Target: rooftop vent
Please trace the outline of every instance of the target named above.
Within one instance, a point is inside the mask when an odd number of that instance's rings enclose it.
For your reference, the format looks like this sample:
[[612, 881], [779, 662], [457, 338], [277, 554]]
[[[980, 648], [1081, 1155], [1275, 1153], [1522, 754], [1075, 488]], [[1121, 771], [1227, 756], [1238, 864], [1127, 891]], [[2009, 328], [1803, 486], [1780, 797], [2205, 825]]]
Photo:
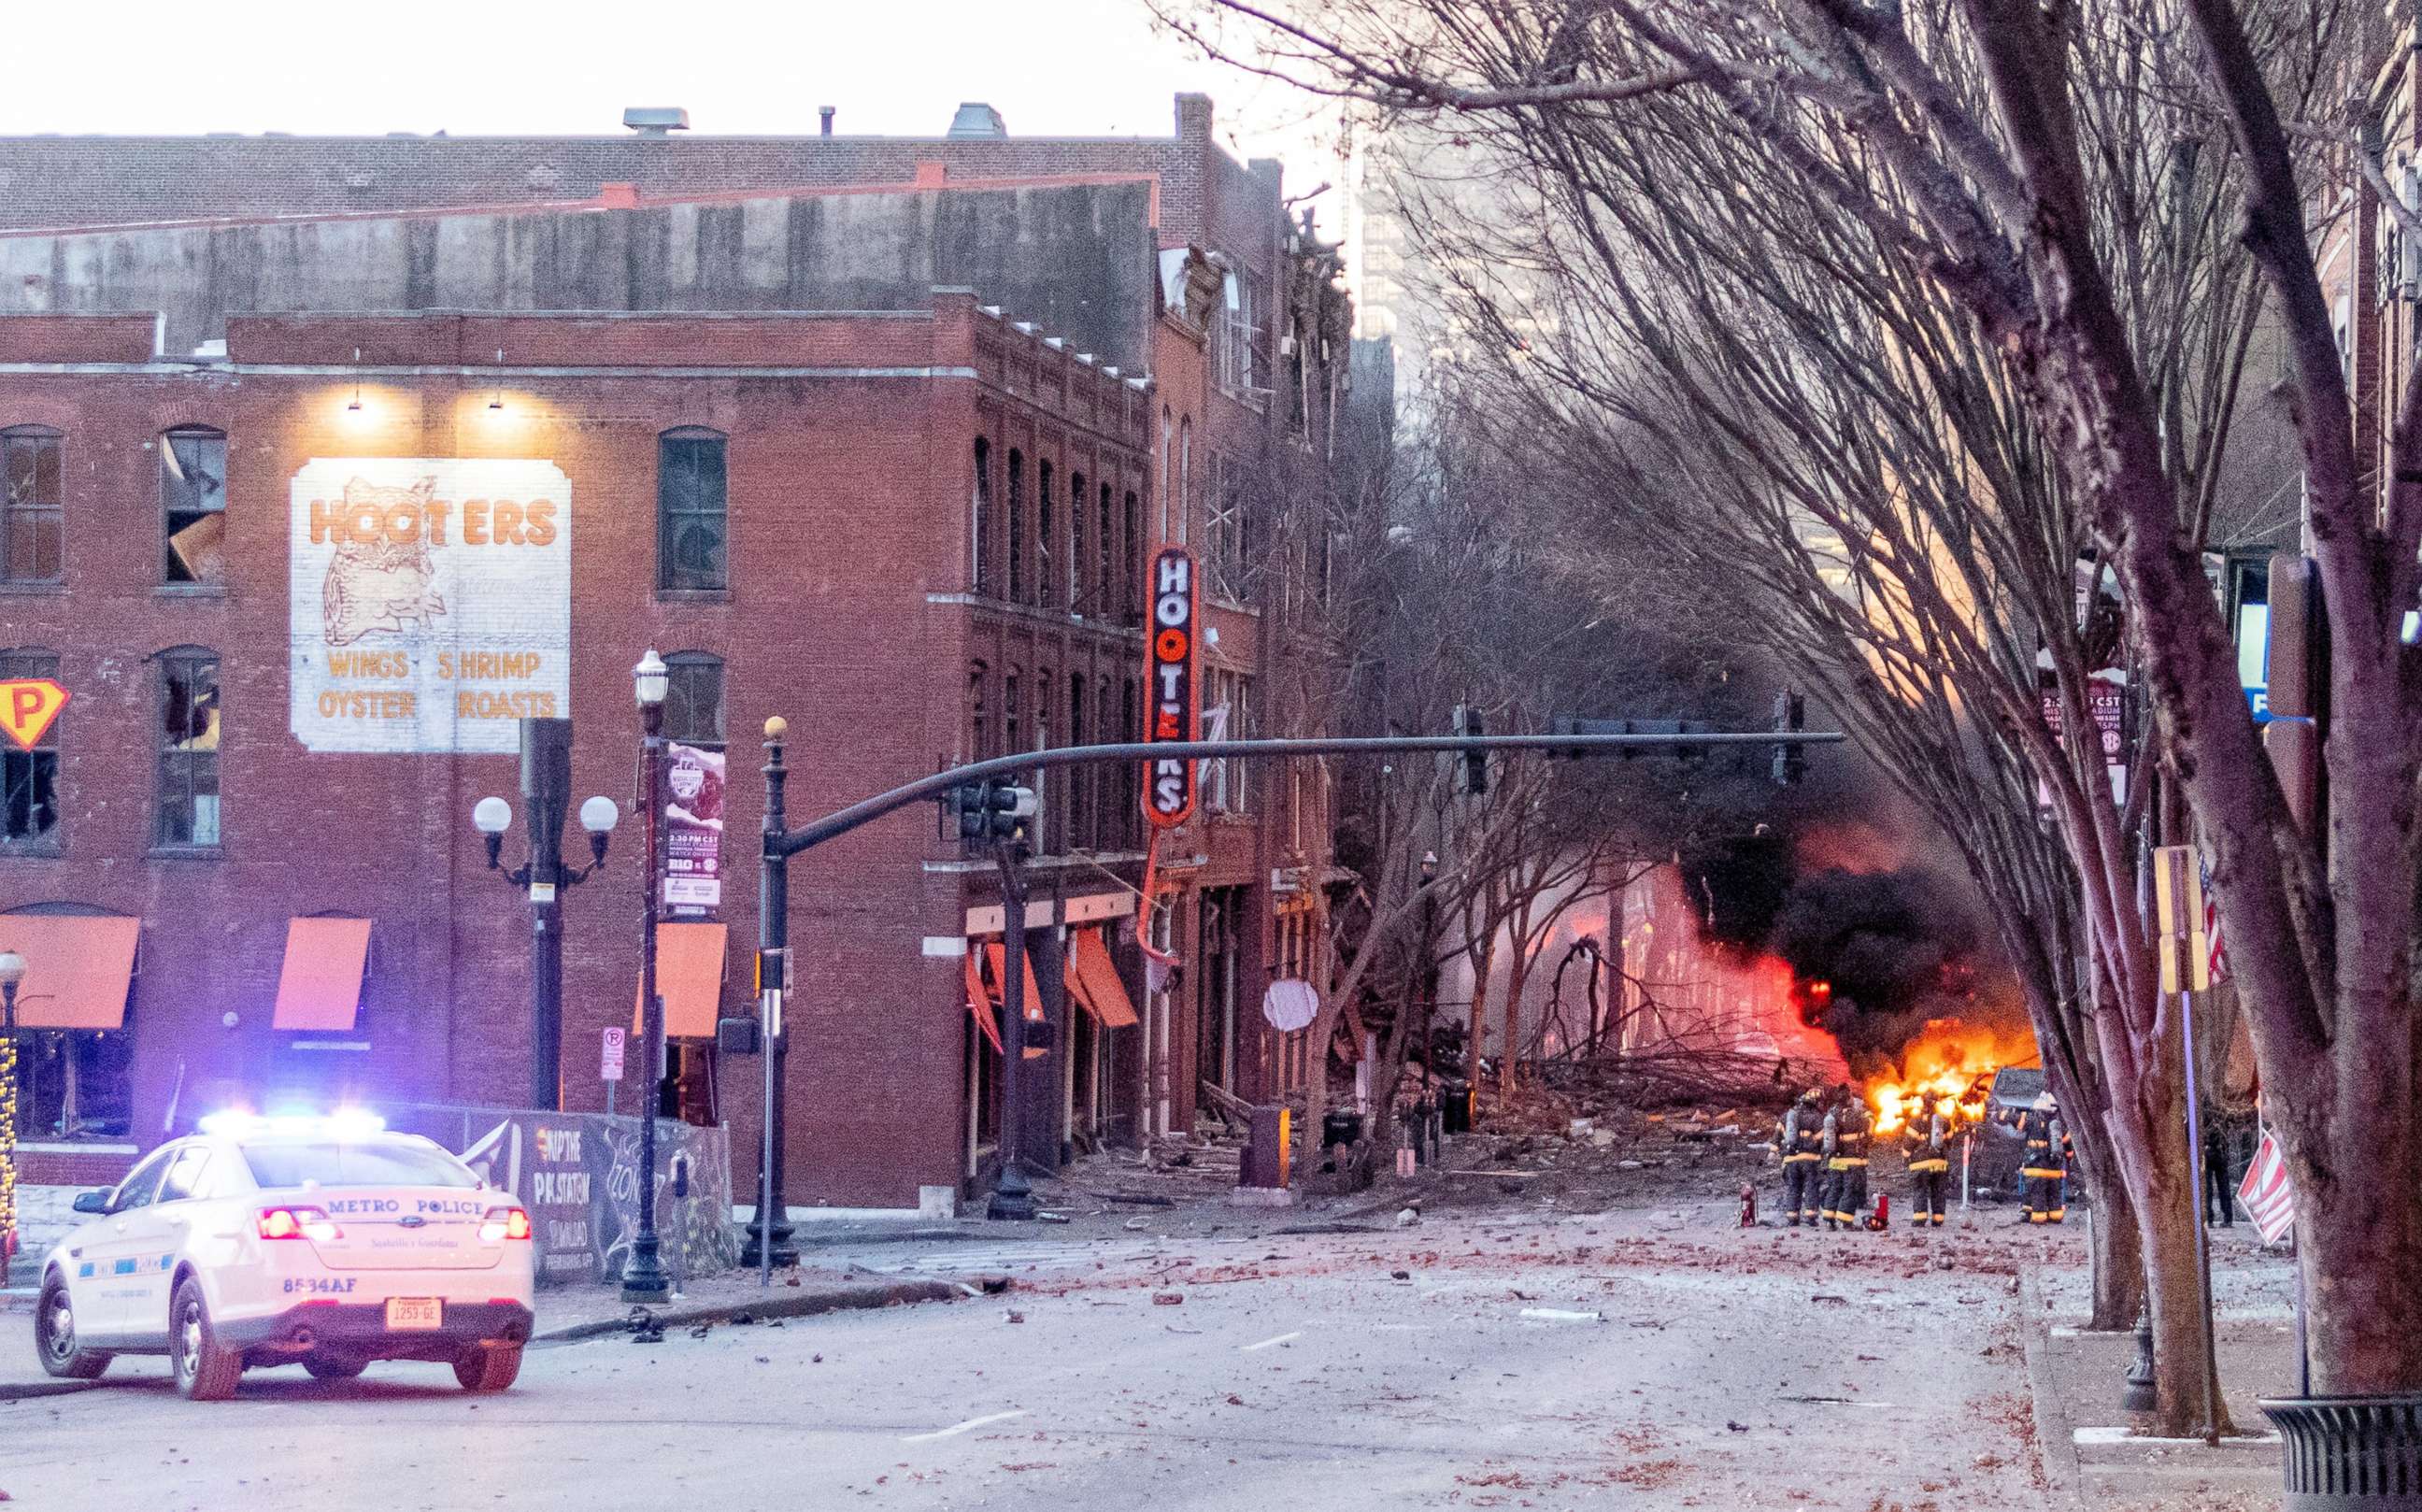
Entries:
[[687, 110], [680, 107], [629, 107], [622, 113], [622, 124], [642, 136], [664, 137], [673, 131], [686, 131], [690, 124]]
[[828, 136], [833, 135], [833, 128], [836, 112], [836, 107], [831, 105], [819, 106], [820, 118], [820, 135]]
[[1004, 137], [1006, 134], [1005, 122], [998, 111], [985, 102], [963, 102], [959, 106], [946, 134], [952, 138], [973, 137]]

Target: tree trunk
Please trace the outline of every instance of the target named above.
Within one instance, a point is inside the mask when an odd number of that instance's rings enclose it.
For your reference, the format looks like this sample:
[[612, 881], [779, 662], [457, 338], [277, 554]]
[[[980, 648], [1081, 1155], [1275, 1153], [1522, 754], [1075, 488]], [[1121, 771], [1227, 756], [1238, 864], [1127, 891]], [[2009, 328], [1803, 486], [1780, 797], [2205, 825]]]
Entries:
[[1511, 1096], [1516, 1087], [1523, 994], [1531, 964], [1531, 951], [1518, 935], [1510, 942], [1513, 953], [1509, 961], [1509, 980], [1502, 1016], [1503, 1027], [1503, 1053], [1501, 1061], [1499, 1081], [1500, 1096]]
[[1478, 951], [1472, 955], [1471, 996], [1468, 1016], [1468, 1041], [1466, 1052], [1466, 1080], [1476, 1089], [1482, 1085], [1482, 1063], [1486, 1025], [1487, 988], [1496, 947], [1496, 931], [1492, 921], [1483, 937]]
[[2098, 1331], [2115, 1332], [2131, 1331], [2147, 1297], [2143, 1234], [2135, 1205], [2125, 1182], [2113, 1171], [2094, 1181], [2090, 1252], [2092, 1293], [2088, 1329]]
[[[2166, 1437], [2191, 1437], [2201, 1430], [2207, 1353], [2200, 1309], [2194, 1223], [2200, 1222], [2199, 1195], [2191, 1189], [2180, 1058], [2174, 1024], [2164, 1023], [2172, 1034], [2151, 1049], [2140, 1084], [2115, 1100], [2112, 1131], [2135, 1205], [2161, 1389], [2156, 1430]], [[2212, 1404], [2219, 1432], [2233, 1432], [2224, 1397]]]
[[[2305, 1301], [2314, 1394], [2409, 1394], [2422, 1388], [2422, 1331], [2414, 1321], [2414, 1298], [2422, 1295], [2422, 1194], [2409, 1175], [2422, 1165], [2422, 1139], [2411, 1093], [2414, 1058], [2410, 1038], [2394, 1050], [2387, 1043], [2343, 1047], [2333, 1057], [2337, 1068], [2335, 1128], [2329, 1136], [2306, 1135], [2301, 1148], [2318, 1154], [2360, 1151], [2363, 1157], [2341, 1167], [2322, 1167], [2310, 1158], [2295, 1163], [2298, 1251]], [[2342, 1021], [2363, 1022], [2359, 1010], [2341, 1008]], [[2351, 1063], [2371, 1063], [2360, 1075]]]

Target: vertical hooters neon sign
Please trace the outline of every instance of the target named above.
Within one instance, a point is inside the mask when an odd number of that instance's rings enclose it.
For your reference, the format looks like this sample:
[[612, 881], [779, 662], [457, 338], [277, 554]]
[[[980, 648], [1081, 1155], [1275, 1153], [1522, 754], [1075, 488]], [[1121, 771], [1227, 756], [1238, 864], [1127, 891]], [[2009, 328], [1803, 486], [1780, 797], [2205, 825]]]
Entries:
[[[1198, 601], [1193, 559], [1184, 549], [1171, 548], [1160, 552], [1154, 562], [1147, 656], [1147, 742], [1187, 742], [1198, 738], [1199, 710], [1196, 667]], [[1147, 763], [1143, 808], [1147, 818], [1160, 827], [1172, 827], [1187, 821], [1195, 805], [1195, 766], [1189, 759], [1157, 759]]]

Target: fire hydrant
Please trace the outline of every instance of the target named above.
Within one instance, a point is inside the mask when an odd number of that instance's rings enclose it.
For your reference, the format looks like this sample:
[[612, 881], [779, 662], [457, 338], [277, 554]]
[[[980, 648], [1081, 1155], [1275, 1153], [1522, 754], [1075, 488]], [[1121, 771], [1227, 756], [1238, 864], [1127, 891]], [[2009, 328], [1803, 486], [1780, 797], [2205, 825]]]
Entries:
[[1757, 1226], [1756, 1191], [1754, 1184], [1745, 1182], [1740, 1189], [1740, 1206], [1738, 1226], [1744, 1228]]

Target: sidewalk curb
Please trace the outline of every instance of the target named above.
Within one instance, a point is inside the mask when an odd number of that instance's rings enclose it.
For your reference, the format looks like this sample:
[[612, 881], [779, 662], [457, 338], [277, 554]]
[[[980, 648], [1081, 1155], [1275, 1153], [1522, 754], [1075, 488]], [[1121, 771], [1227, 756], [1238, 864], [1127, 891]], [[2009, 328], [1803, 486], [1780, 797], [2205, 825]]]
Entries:
[[[782, 1290], [761, 1297], [725, 1302], [675, 1306], [652, 1310], [657, 1326], [668, 1329], [728, 1322], [743, 1313], [754, 1318], [807, 1316], [833, 1311], [872, 1309], [949, 1299], [965, 1294], [949, 1282], [924, 1281]], [[625, 1319], [609, 1317], [537, 1331], [530, 1342], [536, 1345], [571, 1343], [628, 1332], [629, 1325]]]
[[2059, 1406], [2048, 1358], [2049, 1345], [2041, 1321], [2043, 1309], [2034, 1267], [2022, 1267], [2020, 1281], [2021, 1329], [2029, 1380], [2033, 1420], [2037, 1441], [2038, 1461], [2047, 1485], [2047, 1500], [2059, 1504], [2082, 1507], [2083, 1469], [2067, 1414]]

